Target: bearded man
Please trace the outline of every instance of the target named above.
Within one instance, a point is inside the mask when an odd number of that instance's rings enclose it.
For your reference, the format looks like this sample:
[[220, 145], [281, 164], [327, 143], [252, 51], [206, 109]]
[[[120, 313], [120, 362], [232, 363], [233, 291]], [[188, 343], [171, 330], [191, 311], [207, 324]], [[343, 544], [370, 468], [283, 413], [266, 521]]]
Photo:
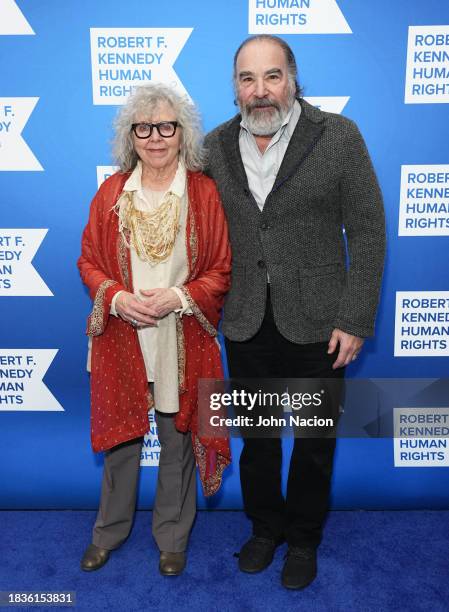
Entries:
[[[267, 34], [245, 39], [234, 56], [234, 80], [236, 97], [241, 113], [212, 131], [205, 140], [209, 153], [208, 172], [216, 180], [228, 220], [233, 257], [232, 286], [225, 303], [223, 325], [231, 378], [343, 378], [345, 367], [359, 356], [365, 337], [373, 335], [384, 260], [385, 235], [382, 197], [364, 141], [354, 121], [316, 109], [301, 97], [294, 54], [284, 40]], [[281, 490], [282, 447], [280, 438], [246, 438], [240, 460], [240, 474], [245, 512], [252, 523], [253, 535], [240, 551], [239, 567], [242, 572], [257, 573], [271, 564], [276, 547], [286, 539], [289, 548], [282, 572], [282, 585], [289, 589], [302, 589], [313, 581], [317, 572], [316, 554], [329, 504], [335, 438], [296, 438], [290, 461], [286, 499]]]

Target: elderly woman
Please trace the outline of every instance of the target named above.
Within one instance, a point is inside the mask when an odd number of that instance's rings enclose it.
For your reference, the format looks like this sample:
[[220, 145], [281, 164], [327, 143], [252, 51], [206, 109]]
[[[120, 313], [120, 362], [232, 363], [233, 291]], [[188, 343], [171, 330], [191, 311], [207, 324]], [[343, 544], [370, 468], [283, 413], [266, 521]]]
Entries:
[[94, 451], [105, 451], [101, 499], [92, 539], [80, 565], [85, 572], [99, 569], [108, 559], [110, 551], [119, 547], [129, 534], [133, 519], [143, 436], [149, 429], [148, 411], [154, 405], [161, 449], [152, 530], [160, 552], [159, 570], [164, 575], [178, 575], [185, 567], [187, 542], [196, 511], [195, 459], [206, 496], [214, 493], [220, 485], [222, 472], [231, 459], [226, 439], [205, 439], [197, 434], [198, 378], [222, 378], [222, 368], [216, 336], [221, 307], [230, 282], [230, 251], [224, 214], [214, 182], [201, 173], [202, 151], [198, 116], [192, 104], [164, 84], [137, 88], [116, 119], [115, 155], [121, 169], [102, 184], [91, 204], [89, 221], [83, 233], [79, 270], [93, 300], [93, 310], [89, 317], [87, 333], [91, 338], [91, 437]]

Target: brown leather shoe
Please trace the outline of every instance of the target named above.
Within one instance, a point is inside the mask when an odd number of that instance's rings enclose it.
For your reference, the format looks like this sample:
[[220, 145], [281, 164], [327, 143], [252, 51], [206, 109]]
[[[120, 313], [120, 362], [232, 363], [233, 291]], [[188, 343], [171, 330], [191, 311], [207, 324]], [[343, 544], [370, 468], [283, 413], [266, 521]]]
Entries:
[[160, 551], [160, 557], [159, 570], [162, 575], [169, 576], [173, 576], [180, 575], [183, 571], [185, 567], [186, 563], [186, 556], [185, 552], [166, 552]]
[[92, 571], [100, 569], [108, 560], [110, 552], [109, 550], [98, 547], [94, 544], [90, 544], [86, 550], [83, 557], [81, 561], [81, 569], [85, 571]]

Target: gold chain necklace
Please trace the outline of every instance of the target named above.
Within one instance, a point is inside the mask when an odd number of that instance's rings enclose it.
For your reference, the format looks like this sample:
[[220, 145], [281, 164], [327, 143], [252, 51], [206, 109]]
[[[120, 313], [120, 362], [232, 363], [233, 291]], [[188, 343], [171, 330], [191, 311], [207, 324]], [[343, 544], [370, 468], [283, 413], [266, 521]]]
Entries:
[[119, 213], [119, 229], [126, 241], [125, 229], [130, 231], [131, 243], [140, 259], [154, 265], [168, 259], [172, 252], [180, 226], [180, 197], [168, 190], [161, 203], [156, 209], [149, 212], [138, 210], [134, 203], [134, 192], [124, 192], [125, 200], [120, 204]]

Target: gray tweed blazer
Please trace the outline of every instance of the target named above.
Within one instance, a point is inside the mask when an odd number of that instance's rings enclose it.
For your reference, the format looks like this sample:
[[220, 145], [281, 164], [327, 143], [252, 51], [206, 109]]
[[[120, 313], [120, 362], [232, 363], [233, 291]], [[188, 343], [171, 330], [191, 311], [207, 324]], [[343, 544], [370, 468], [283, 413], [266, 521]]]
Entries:
[[328, 340], [334, 327], [361, 337], [373, 335], [384, 261], [385, 239], [384, 215], [381, 192], [363, 138], [354, 122], [339, 115], [323, 112], [300, 99], [302, 111], [272, 189], [261, 213], [250, 191], [239, 149], [240, 114], [207, 134], [205, 145], [208, 152], [207, 173], [216, 180], [228, 220], [233, 257], [232, 284], [224, 306], [223, 332], [230, 340], [243, 341], [254, 336], [260, 327], [264, 316], [269, 272], [271, 300], [277, 329], [289, 340], [296, 343], [309, 343]]

